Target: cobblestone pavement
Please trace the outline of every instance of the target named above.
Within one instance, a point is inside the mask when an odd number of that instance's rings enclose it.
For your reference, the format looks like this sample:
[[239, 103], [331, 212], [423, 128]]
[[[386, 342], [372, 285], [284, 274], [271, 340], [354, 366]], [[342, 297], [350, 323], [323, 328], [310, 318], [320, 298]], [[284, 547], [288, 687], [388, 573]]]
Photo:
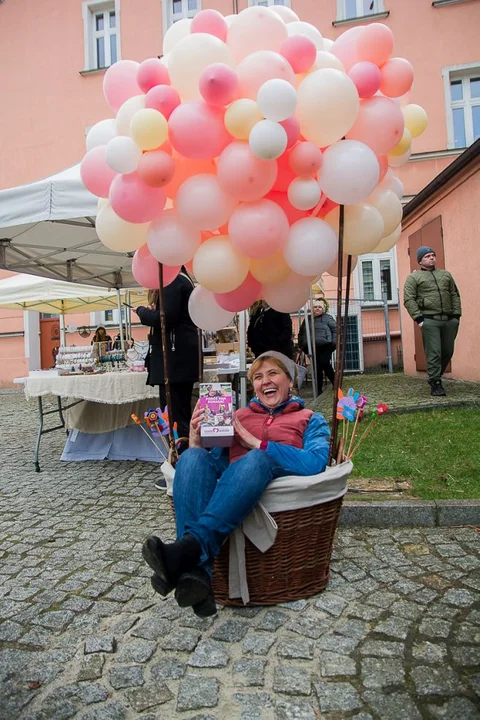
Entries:
[[3, 395], [0, 422], [0, 643], [0, 717], [9, 720], [65, 720], [72, 717], [84, 720], [160, 719], [181, 718], [188, 720], [307, 720], [344, 718], [394, 720], [423, 718], [457, 720], [480, 718], [480, 666], [479, 539], [474, 528], [414, 530], [344, 530], [337, 537], [331, 584], [324, 594], [288, 605], [240, 610], [222, 609], [214, 620], [198, 620], [190, 610], [180, 610], [172, 598], [162, 602], [152, 591], [139, 551], [143, 536], [153, 531], [170, 537], [174, 529], [165, 496], [153, 488], [153, 468], [143, 463], [99, 463], [61, 464], [58, 459], [64, 436], [57, 432], [42, 439], [42, 474], [32, 472], [32, 451], [35, 428], [22, 397]]

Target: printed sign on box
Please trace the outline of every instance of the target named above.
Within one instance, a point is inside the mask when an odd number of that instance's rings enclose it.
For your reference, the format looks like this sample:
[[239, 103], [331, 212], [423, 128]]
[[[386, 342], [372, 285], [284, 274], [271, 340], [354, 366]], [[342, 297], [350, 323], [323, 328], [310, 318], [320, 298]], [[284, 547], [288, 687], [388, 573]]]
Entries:
[[202, 421], [200, 430], [202, 445], [205, 447], [212, 447], [217, 446], [226, 447], [230, 447], [232, 443], [234, 434], [233, 421], [233, 408], [232, 385], [229, 383], [201, 383], [199, 388], [200, 406], [204, 412], [204, 420]]

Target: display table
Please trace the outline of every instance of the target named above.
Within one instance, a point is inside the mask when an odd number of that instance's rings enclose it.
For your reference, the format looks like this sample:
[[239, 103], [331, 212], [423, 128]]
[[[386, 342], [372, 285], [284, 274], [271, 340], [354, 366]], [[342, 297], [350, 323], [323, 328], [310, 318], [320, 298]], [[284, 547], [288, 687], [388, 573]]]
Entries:
[[[147, 373], [121, 372], [109, 372], [101, 374], [73, 375], [54, 375], [47, 372], [21, 379], [27, 400], [37, 397], [40, 421], [34, 457], [35, 469], [39, 472], [39, 448], [42, 435], [63, 428], [70, 431], [61, 459], [71, 461], [111, 459], [118, 460], [142, 460], [160, 463], [166, 459], [131, 418], [132, 412], [141, 418], [146, 409], [158, 406], [158, 388], [145, 385]], [[44, 417], [50, 414], [58, 414], [60, 425], [44, 429]], [[44, 411], [42, 397], [53, 396], [57, 401], [57, 408]], [[68, 400], [64, 406], [61, 400]]]

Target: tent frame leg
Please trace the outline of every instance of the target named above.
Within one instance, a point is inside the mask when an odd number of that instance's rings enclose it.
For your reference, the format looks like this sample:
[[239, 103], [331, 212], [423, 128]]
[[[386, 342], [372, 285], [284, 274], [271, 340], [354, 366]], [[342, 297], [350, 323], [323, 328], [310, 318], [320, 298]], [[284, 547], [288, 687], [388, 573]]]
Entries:
[[[62, 400], [60, 396], [56, 396], [57, 403], [57, 407], [51, 410], [44, 411], [42, 396], [37, 397], [38, 402], [39, 424], [34, 453], [34, 460], [35, 472], [39, 473], [41, 470], [39, 462], [39, 454], [41, 438], [44, 435], [57, 430], [65, 429], [65, 421], [63, 413], [66, 410], [85, 401], [79, 400], [65, 406], [62, 405]], [[60, 424], [55, 426], [55, 427], [44, 429], [44, 419], [46, 416], [52, 414], [58, 414]]]

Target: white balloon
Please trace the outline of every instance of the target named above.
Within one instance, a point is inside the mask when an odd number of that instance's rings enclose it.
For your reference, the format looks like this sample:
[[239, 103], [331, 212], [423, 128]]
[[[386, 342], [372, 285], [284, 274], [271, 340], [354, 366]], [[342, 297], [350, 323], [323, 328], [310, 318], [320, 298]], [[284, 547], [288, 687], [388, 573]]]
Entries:
[[160, 58], [160, 62], [166, 67], [168, 68], [170, 54], [168, 53], [166, 53]]
[[389, 167], [386, 174], [377, 187], [378, 190], [392, 190], [397, 196], [401, 200], [403, 196], [404, 192], [404, 186], [402, 182], [393, 172]]
[[130, 137], [124, 136], [118, 136], [110, 140], [105, 151], [105, 159], [110, 168], [118, 173], [126, 174], [136, 171], [139, 160], [142, 155], [142, 151]]
[[237, 16], [236, 14], [231, 14], [224, 16], [224, 18], [228, 27], [230, 27], [233, 21]]
[[280, 16], [283, 21], [287, 24], [299, 20], [298, 15], [292, 10], [290, 8], [283, 5], [273, 5], [269, 8]]
[[345, 72], [343, 64], [340, 59], [331, 53], [327, 51], [317, 51], [317, 57], [312, 69], [313, 70], [328, 68], [338, 69], [339, 71]]
[[324, 47], [325, 51], [329, 52], [332, 47], [334, 43], [334, 41], [325, 37], [323, 37]]
[[290, 184], [288, 188], [287, 195], [291, 205], [299, 210], [308, 210], [313, 208], [319, 203], [321, 195], [321, 190], [317, 181], [312, 178], [299, 178], [294, 179]]
[[264, 299], [269, 306], [277, 311], [286, 313], [293, 312], [304, 306], [309, 299], [311, 279], [293, 272], [288, 275], [286, 279], [278, 283], [270, 283], [264, 286]]
[[323, 155], [323, 162], [318, 174], [318, 178], [321, 188], [327, 197], [340, 204], [349, 205], [359, 203], [366, 199], [377, 185], [379, 177], [379, 164], [375, 153], [366, 144], [353, 140], [341, 140], [328, 148]]
[[406, 164], [409, 160], [411, 156], [412, 152], [411, 147], [404, 155], [398, 156], [388, 155], [388, 163], [390, 167], [399, 168]]
[[402, 230], [401, 224], [400, 223], [391, 234], [383, 237], [380, 242], [371, 252], [376, 253], [382, 253], [387, 252], [393, 248], [400, 238]]
[[400, 223], [403, 215], [403, 208], [400, 200], [392, 190], [377, 190], [368, 198], [367, 203], [376, 208], [381, 214], [384, 224], [384, 236], [391, 235]]
[[86, 137], [86, 146], [87, 152], [95, 147], [103, 145], [107, 145], [110, 140], [115, 137], [116, 133], [115, 123], [115, 119], [107, 119], [100, 121], [90, 128]]
[[160, 262], [168, 266], [180, 266], [190, 261], [201, 243], [201, 232], [183, 226], [175, 210], [170, 209], [163, 212], [159, 218], [150, 223], [147, 239], [148, 250]]
[[130, 123], [133, 116], [137, 111], [145, 108], [145, 95], [138, 95], [130, 98], [124, 102], [117, 112], [116, 121], [116, 129], [117, 135], [131, 136], [130, 129]]
[[235, 314], [221, 308], [217, 303], [212, 292], [201, 286], [197, 286], [192, 292], [189, 299], [188, 307], [190, 316], [193, 322], [201, 329], [207, 331], [217, 331], [231, 324]]
[[257, 106], [266, 119], [277, 122], [283, 121], [290, 117], [294, 113], [297, 102], [297, 94], [295, 89], [291, 84], [284, 80], [280, 79], [271, 79], [264, 83], [260, 88], [257, 95]]
[[288, 240], [284, 249], [284, 256], [287, 263], [292, 270], [300, 275], [311, 277], [316, 276], [326, 271], [336, 259], [338, 252], [338, 246], [336, 234], [330, 225], [322, 219], [311, 217], [301, 219], [291, 226]]
[[314, 42], [317, 50], [324, 50], [324, 43], [323, 38], [320, 32], [316, 27], [309, 23], [301, 21], [295, 21], [287, 24], [287, 31], [289, 36], [300, 35], [304, 35]]
[[270, 120], [262, 120], [255, 125], [250, 132], [249, 141], [249, 145], [252, 153], [261, 160], [273, 160], [281, 156], [286, 149], [288, 141], [287, 134], [284, 128], [279, 124]]
[[163, 50], [164, 56], [171, 52], [176, 45], [185, 37], [190, 34], [191, 30], [192, 19], [182, 18], [170, 26], [166, 32], [163, 39]]

